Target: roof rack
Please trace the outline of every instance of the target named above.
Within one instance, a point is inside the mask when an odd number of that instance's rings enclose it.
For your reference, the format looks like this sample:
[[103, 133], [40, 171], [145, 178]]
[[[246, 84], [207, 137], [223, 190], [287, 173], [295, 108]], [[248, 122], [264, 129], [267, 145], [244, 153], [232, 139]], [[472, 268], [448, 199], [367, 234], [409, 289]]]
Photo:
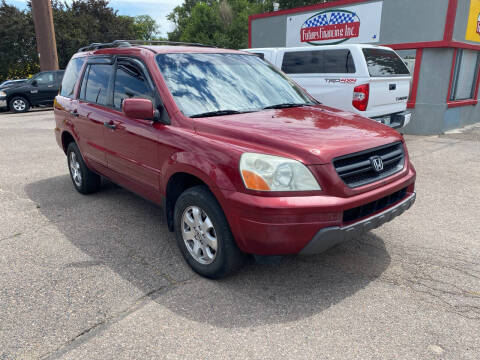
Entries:
[[129, 47], [139, 45], [152, 45], [156, 44], [161, 45], [187, 46], [208, 47], [216, 48], [216, 46], [207, 45], [199, 43], [180, 42], [163, 40], [114, 40], [116, 41], [105, 43], [93, 43], [87, 46], [80, 48], [77, 52], [82, 52], [87, 51], [96, 50], [104, 48], [121, 47]]

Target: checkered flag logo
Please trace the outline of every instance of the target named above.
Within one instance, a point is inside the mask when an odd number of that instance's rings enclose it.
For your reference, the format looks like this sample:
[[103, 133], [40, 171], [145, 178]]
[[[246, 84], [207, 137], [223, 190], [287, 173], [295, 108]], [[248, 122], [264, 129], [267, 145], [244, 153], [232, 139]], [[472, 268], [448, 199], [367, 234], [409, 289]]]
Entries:
[[305, 22], [305, 26], [306, 28], [322, 26], [338, 24], [352, 23], [358, 21], [355, 13], [335, 12], [331, 12], [329, 13], [324, 13], [314, 17], [310, 19]]

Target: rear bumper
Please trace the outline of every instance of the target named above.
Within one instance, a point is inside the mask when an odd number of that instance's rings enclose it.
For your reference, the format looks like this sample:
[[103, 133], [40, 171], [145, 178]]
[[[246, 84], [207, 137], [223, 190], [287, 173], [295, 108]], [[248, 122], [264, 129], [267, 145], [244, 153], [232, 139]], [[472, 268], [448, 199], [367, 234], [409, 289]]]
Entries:
[[[342, 233], [351, 228], [357, 230], [367, 225], [353, 226], [364, 222], [365, 217], [355, 219], [353, 223], [344, 221], [344, 212], [379, 200], [406, 188], [404, 197], [375, 213], [365, 215], [369, 219], [388, 212], [388, 217], [379, 217], [375, 224], [381, 225], [381, 220], [394, 218], [399, 210], [391, 212], [388, 211], [414, 194], [415, 179], [416, 175], [413, 167], [409, 167], [408, 172], [399, 179], [369, 191], [348, 197], [343, 197], [327, 195], [284, 197], [266, 197], [237, 192], [222, 191], [221, 203], [238, 246], [245, 252], [261, 255], [275, 255], [296, 254], [302, 252], [314, 239], [321, 238], [314, 243], [324, 242], [324, 246], [316, 245], [310, 245], [314, 251], [328, 248], [338, 241], [330, 240], [335, 237], [334, 228], [342, 241]], [[323, 229], [328, 235], [320, 236]]]
[[414, 203], [416, 198], [416, 194], [412, 193], [399, 203], [388, 209], [373, 216], [367, 218], [359, 222], [343, 227], [328, 227], [320, 230], [308, 244], [301, 250], [300, 254], [304, 255], [320, 253], [339, 243], [356, 237], [370, 230], [377, 228], [387, 222], [400, 215], [411, 207]]
[[403, 111], [403, 112], [396, 113], [379, 117], [375, 117], [371, 118], [373, 120], [396, 129], [402, 128], [406, 126], [410, 121], [411, 117], [411, 112], [407, 111]]

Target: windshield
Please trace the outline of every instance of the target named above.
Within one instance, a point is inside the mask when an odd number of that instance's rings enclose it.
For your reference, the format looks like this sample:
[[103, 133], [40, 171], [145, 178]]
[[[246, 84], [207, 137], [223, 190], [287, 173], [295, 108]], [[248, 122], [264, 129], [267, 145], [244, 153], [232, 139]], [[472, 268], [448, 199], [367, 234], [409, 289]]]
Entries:
[[178, 53], [162, 54], [157, 56], [157, 63], [168, 87], [177, 105], [186, 117], [217, 112], [219, 116], [231, 113], [258, 111], [267, 107], [278, 105], [298, 105], [311, 104], [315, 102], [290, 80], [272, 66], [254, 55], [232, 54]]

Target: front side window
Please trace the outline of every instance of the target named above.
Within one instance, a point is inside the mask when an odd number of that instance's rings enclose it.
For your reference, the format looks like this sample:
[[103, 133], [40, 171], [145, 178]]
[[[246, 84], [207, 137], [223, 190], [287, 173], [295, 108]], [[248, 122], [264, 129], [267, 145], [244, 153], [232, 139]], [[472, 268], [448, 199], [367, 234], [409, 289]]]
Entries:
[[312, 103], [312, 99], [280, 72], [255, 55], [232, 54], [222, 53], [217, 54], [197, 53], [173, 53], [157, 55], [157, 63], [165, 81], [177, 105], [186, 116], [191, 116], [211, 112], [227, 110], [242, 112], [255, 111], [278, 104], [303, 104]]
[[300, 74], [333, 73], [355, 73], [356, 71], [355, 65], [351, 54], [348, 49], [340, 49], [336, 50], [323, 50], [307, 51], [285, 52], [282, 64], [282, 70], [288, 74]]
[[403, 76], [409, 76], [410, 74], [409, 70], [401, 58], [393, 51], [384, 49], [372, 48], [363, 48], [362, 50], [366, 61], [369, 73], [371, 77], [380, 77]]
[[450, 100], [462, 100], [471, 99], [474, 97], [477, 74], [479, 66], [479, 53], [478, 51], [463, 49], [458, 49], [455, 64], [454, 75]]
[[108, 64], [91, 64], [86, 69], [82, 84], [80, 95], [80, 99], [95, 103], [102, 105], [107, 105], [108, 97], [108, 85], [113, 72], [113, 66]]
[[114, 88], [114, 108], [121, 108], [122, 102], [125, 98], [138, 97], [148, 98], [153, 100], [152, 91], [151, 87], [144, 73], [137, 65], [132, 62], [126, 61], [119, 61], [116, 72]]
[[78, 57], [80, 58], [75, 58], [70, 61], [65, 71], [62, 82], [60, 93], [60, 95], [66, 97], [73, 98], [74, 94], [74, 90], [77, 79], [79, 78], [82, 67], [85, 61], [85, 57]]
[[38, 85], [45, 85], [52, 84], [54, 81], [54, 73], [49, 72], [47, 73], [42, 73], [31, 79], [36, 81]]

